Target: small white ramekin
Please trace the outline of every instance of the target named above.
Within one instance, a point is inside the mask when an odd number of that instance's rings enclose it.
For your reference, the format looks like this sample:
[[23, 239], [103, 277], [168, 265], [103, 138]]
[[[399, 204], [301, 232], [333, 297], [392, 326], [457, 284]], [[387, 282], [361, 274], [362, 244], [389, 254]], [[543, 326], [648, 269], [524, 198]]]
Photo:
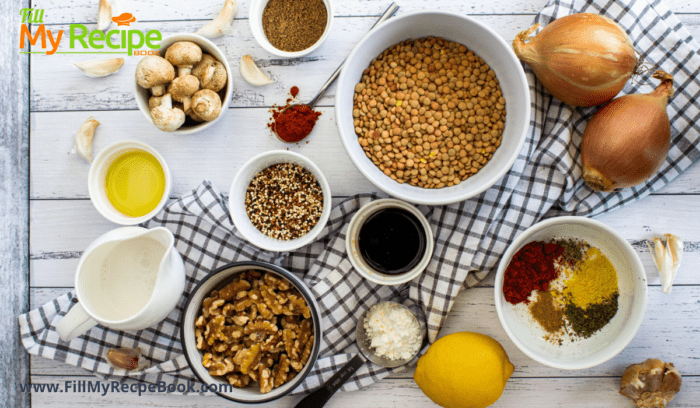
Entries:
[[[219, 61], [225, 67], [228, 77], [227, 84], [221, 91], [217, 92], [221, 98], [221, 112], [217, 118], [211, 121], [205, 121], [193, 126], [183, 126], [167, 134], [186, 135], [196, 133], [211, 127], [222, 118], [227, 111], [233, 94], [233, 77], [230, 66], [225, 56], [218, 46], [206, 38], [196, 34], [188, 33], [179, 33], [167, 37], [162, 40], [158, 54], [163, 57], [168, 47], [176, 42], [185, 41], [189, 41], [198, 44], [203, 52], [211, 55]], [[140, 110], [149, 122], [153, 124], [153, 121], [149, 107], [149, 100], [151, 96], [150, 90], [140, 87], [134, 77], [135, 95], [135, 100]]]
[[[147, 144], [136, 140], [123, 140], [109, 145], [100, 151], [93, 161], [90, 168], [88, 176], [88, 190], [91, 201], [94, 206], [100, 214], [110, 221], [122, 225], [136, 225], [145, 222], [161, 211], [169, 199], [172, 187], [172, 175], [164, 159], [154, 148]], [[158, 205], [152, 211], [145, 215], [140, 217], [130, 217], [116, 210], [107, 197], [105, 189], [106, 173], [108, 168], [118, 157], [127, 152], [133, 150], [140, 150], [145, 151], [153, 155], [158, 161], [163, 169], [165, 177], [165, 187], [163, 195]]]
[[[433, 234], [430, 225], [424, 215], [414, 206], [406, 202], [395, 199], [379, 199], [371, 202], [361, 207], [351, 220], [348, 226], [346, 238], [346, 250], [352, 265], [358, 273], [367, 279], [373, 282], [384, 285], [396, 285], [404, 283], [414, 279], [422, 273], [430, 262], [433, 253], [434, 245]], [[359, 249], [359, 233], [366, 219], [370, 216], [378, 211], [387, 208], [397, 208], [405, 210], [414, 215], [420, 222], [426, 235], [426, 243], [425, 252], [419, 263], [413, 268], [405, 273], [397, 275], [390, 275], [381, 273], [369, 266], [362, 256]]]
[[274, 47], [267, 38], [263, 29], [262, 18], [263, 12], [269, 0], [252, 0], [249, 6], [249, 24], [254, 37], [260, 46], [271, 54], [286, 58], [298, 58], [309, 54], [319, 48], [329, 35], [331, 28], [333, 17], [333, 12], [332, 1], [328, 0], [323, 0], [327, 11], [327, 22], [324, 33], [318, 41], [308, 48], [297, 52], [289, 52], [280, 50]]
[[[241, 167], [235, 176], [229, 192], [229, 212], [235, 226], [244, 238], [255, 246], [268, 251], [281, 252], [292, 251], [313, 242], [325, 227], [330, 215], [332, 203], [332, 198], [329, 184], [320, 169], [309, 159], [297, 153], [281, 150], [273, 150], [258, 155], [252, 158]], [[260, 172], [268, 167], [280, 163], [293, 163], [301, 166], [313, 174], [320, 186], [323, 194], [323, 207], [321, 216], [317, 224], [307, 234], [292, 240], [279, 240], [266, 235], [255, 227], [248, 216], [245, 207], [245, 194], [253, 178]]]

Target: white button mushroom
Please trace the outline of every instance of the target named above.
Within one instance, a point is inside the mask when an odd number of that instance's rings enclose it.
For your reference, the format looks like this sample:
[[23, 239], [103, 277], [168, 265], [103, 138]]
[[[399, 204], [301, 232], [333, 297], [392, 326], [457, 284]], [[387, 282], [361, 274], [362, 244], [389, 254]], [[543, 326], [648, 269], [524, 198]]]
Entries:
[[176, 130], [185, 122], [185, 116], [184, 111], [178, 108], [173, 108], [171, 96], [170, 94], [166, 94], [162, 99], [160, 105], [151, 111], [154, 124], [162, 131], [169, 132]]
[[151, 96], [149, 99], [149, 110], [152, 110], [159, 106], [160, 106], [163, 96]]
[[221, 111], [221, 100], [219, 96], [216, 92], [207, 89], [203, 89], [195, 93], [192, 97], [192, 109], [198, 117], [205, 121], [211, 121], [217, 118]]
[[146, 56], [137, 65], [135, 74], [138, 85], [144, 88], [150, 89], [154, 96], [162, 96], [165, 92], [165, 85], [174, 79], [175, 73], [173, 65], [163, 58], [159, 56]]
[[174, 79], [168, 86], [167, 92], [171, 95], [173, 100], [189, 105], [191, 96], [199, 90], [199, 81], [194, 75], [185, 75]]
[[181, 41], [173, 44], [166, 50], [165, 57], [170, 63], [178, 68], [178, 76], [182, 76], [190, 74], [194, 65], [201, 61], [202, 57], [202, 50], [197, 44], [187, 41]]
[[209, 89], [215, 92], [217, 92], [224, 88], [227, 81], [227, 74], [226, 69], [223, 64], [218, 61], [212, 56], [208, 54], [203, 54], [201, 61], [193, 67], [192, 74], [198, 78], [202, 89]]

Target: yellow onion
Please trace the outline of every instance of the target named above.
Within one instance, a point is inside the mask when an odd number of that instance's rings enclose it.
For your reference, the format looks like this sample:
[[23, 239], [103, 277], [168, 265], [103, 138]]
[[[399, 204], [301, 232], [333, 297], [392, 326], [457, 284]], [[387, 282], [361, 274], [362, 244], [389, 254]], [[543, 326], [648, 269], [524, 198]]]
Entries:
[[615, 99], [598, 110], [588, 122], [582, 138], [581, 151], [583, 170], [583, 178], [590, 187], [599, 191], [606, 191], [633, 186], [644, 182], [660, 168], [668, 153], [670, 146], [670, 123], [666, 110], [668, 101], [673, 93], [673, 79], [670, 74], [659, 70], [654, 73], [653, 77], [663, 82], [650, 94], [636, 94], [623, 96]]
[[547, 25], [543, 30], [534, 37], [529, 36], [539, 28], [539, 24], [519, 33], [513, 43], [513, 49], [518, 58], [528, 64], [547, 91], [561, 101], [574, 106], [590, 107], [604, 103], [615, 97], [622, 89], [636, 69], [637, 59], [633, 45], [627, 33], [614, 21], [606, 17], [589, 13], [579, 13], [560, 18]]

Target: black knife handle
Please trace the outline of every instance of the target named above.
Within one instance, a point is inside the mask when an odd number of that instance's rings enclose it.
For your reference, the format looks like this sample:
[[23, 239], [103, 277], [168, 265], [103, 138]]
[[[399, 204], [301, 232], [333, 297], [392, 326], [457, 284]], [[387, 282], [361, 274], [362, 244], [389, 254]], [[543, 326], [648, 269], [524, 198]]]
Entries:
[[357, 354], [349, 361], [346, 364], [318, 389], [307, 396], [298, 403], [294, 408], [322, 408], [334, 394], [364, 363], [364, 358]]

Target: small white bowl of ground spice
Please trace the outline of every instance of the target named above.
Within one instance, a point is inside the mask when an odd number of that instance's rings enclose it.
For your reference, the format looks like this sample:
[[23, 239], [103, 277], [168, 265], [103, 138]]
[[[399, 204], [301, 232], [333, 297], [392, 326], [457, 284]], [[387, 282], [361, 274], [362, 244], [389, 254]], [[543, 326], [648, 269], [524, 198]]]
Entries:
[[252, 158], [240, 168], [232, 183], [229, 195], [229, 212], [236, 228], [247, 241], [264, 250], [279, 252], [291, 251], [311, 243], [318, 236], [325, 226], [330, 216], [332, 198], [329, 184], [319, 168], [311, 160], [297, 153], [278, 150], [263, 153]]
[[254, 37], [263, 49], [275, 55], [287, 58], [298, 58], [309, 54], [318, 48], [325, 40], [329, 34], [333, 17], [332, 1], [328, 0], [253, 0], [249, 7], [249, 23]]

